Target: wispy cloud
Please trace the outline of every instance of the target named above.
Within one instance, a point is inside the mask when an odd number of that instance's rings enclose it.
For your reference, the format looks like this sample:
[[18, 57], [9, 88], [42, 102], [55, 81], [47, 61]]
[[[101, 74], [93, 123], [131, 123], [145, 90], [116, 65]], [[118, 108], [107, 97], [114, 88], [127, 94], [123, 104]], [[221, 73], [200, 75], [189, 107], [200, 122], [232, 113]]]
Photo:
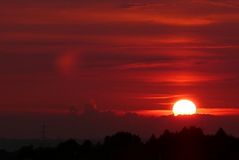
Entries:
[[[16, 105], [22, 103], [33, 107], [38, 101], [35, 97], [39, 97], [42, 103], [56, 106], [60, 104], [81, 103], [81, 101], [92, 97], [100, 101], [101, 107], [130, 109], [148, 107], [155, 108], [166, 105], [168, 99], [177, 97], [171, 97], [183, 91], [182, 95], [196, 95], [208, 105], [216, 99], [229, 99], [238, 93], [238, 60], [239, 42], [238, 22], [239, 18], [238, 1], [190, 0], [179, 1], [175, 0], [145, 0], [133, 1], [107, 0], [103, 1], [91, 0], [48, 1], [32, 0], [24, 1], [10, 0], [1, 2], [0, 10], [0, 77], [1, 81], [0, 88], [4, 89], [0, 94], [2, 98], [1, 104], [11, 104], [15, 99]], [[140, 101], [130, 97], [146, 97]], [[209, 97], [216, 96], [208, 99], [205, 95], [210, 91]], [[156, 95], [160, 93], [166, 93], [166, 96]], [[228, 89], [227, 94], [222, 91]], [[32, 98], [28, 102], [27, 97]], [[156, 96], [148, 96], [154, 94]]]

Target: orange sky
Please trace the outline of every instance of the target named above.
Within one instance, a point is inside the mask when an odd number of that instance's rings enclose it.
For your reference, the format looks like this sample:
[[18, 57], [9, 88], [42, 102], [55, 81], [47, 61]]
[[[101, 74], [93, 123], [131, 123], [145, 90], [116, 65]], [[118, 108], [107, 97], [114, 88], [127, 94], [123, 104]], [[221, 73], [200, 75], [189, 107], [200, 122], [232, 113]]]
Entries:
[[[233, 108], [238, 108], [239, 80], [239, 53], [239, 30], [239, 3], [234, 1], [192, 0], [181, 1], [177, 0], [165, 0], [161, 1], [153, 0], [106, 0], [102, 1], [92, 0], [70, 0], [66, 2], [62, 0], [51, 2], [44, 0], [24, 0], [20, 2], [16, 0], [1, 1], [0, 12], [0, 102], [1, 110], [16, 112], [45, 112], [57, 110], [62, 112], [67, 111], [68, 107], [74, 105], [80, 108], [93, 99], [96, 102], [99, 110], [139, 111], [144, 110], [170, 110], [173, 102], [180, 98], [188, 98], [197, 102], [199, 107], [208, 109]], [[163, 98], [157, 95], [168, 95]]]

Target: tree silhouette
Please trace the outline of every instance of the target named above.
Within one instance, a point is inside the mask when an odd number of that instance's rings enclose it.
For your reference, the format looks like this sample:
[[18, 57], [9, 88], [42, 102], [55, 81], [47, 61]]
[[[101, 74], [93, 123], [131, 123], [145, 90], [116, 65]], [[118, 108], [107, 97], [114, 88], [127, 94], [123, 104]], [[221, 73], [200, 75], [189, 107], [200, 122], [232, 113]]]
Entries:
[[105, 137], [104, 142], [95, 144], [89, 140], [85, 140], [82, 144], [80, 144], [72, 138], [62, 143], [55, 147], [43, 147], [25, 146], [18, 150], [13, 152], [8, 152], [4, 150], [0, 150], [0, 160], [51, 160], [55, 159], [64, 160], [94, 160], [98, 159], [107, 160], [239, 160], [239, 139], [228, 135], [226, 133], [222, 128], [218, 130], [215, 135], [205, 135], [200, 128], [192, 127], [187, 128], [185, 127], [179, 132], [174, 133], [167, 130], [166, 129], [161, 136], [157, 137], [153, 134], [144, 144], [141, 140], [139, 136], [126, 132], [120, 132], [113, 135]]

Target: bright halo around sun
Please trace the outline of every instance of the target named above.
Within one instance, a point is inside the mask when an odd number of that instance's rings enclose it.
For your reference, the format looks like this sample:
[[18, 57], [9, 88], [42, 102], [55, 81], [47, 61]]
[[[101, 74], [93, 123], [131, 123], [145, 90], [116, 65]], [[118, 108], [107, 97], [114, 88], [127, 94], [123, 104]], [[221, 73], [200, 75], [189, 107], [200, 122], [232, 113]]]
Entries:
[[180, 100], [175, 103], [173, 107], [173, 111], [172, 109], [174, 116], [183, 115], [191, 115], [196, 114], [197, 110], [196, 106], [192, 101], [184, 99], [185, 100]]

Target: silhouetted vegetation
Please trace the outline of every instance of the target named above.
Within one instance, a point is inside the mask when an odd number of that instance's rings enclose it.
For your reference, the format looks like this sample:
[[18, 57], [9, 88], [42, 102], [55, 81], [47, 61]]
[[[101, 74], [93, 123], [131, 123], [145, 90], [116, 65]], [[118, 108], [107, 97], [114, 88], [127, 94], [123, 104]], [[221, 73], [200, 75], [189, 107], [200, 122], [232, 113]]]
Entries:
[[41, 147], [35, 148], [32, 146], [26, 146], [14, 152], [8, 152], [4, 150], [0, 150], [0, 159], [3, 160], [239, 160], [239, 139], [231, 136], [227, 135], [223, 129], [219, 129], [215, 135], [205, 135], [200, 128], [191, 127], [189, 128], [183, 128], [180, 132], [174, 133], [167, 130], [159, 137], [152, 135], [146, 142], [142, 142], [139, 136], [126, 132], [119, 132], [114, 135], [106, 137], [103, 142], [94, 144], [89, 140], [84, 141], [82, 144], [77, 143], [75, 140], [71, 139], [61, 143], [56, 147]]

